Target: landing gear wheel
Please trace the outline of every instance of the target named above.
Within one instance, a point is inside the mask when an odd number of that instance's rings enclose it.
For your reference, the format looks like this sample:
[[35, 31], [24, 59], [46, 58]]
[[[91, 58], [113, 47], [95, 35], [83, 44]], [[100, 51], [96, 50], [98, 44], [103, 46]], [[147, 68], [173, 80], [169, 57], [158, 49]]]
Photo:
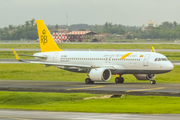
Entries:
[[122, 77], [120, 77], [119, 83], [124, 83], [124, 78]]
[[152, 84], [156, 84], [156, 81], [155, 80], [151, 80], [150, 84], [151, 83]]
[[91, 84], [94, 84], [94, 81], [91, 80]]
[[122, 77], [116, 77], [115, 80], [116, 83], [123, 83], [124, 82], [124, 78]]
[[116, 83], [119, 83], [119, 77], [116, 77], [115, 80]]
[[85, 83], [88, 84], [94, 84], [94, 80], [93, 82], [90, 78], [86, 78]]

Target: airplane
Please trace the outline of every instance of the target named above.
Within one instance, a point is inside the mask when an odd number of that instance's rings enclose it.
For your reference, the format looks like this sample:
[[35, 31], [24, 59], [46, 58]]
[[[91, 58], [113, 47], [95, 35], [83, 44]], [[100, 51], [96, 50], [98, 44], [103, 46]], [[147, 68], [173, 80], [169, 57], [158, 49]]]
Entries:
[[31, 56], [38, 60], [39, 61], [26, 61], [22, 60], [13, 48], [12, 49], [14, 53], [17, 60], [21, 62], [38, 64], [42, 64], [46, 67], [53, 66], [58, 68], [61, 69], [73, 72], [84, 73], [88, 74], [86, 75], [89, 77], [85, 79], [85, 83], [88, 84], [94, 84], [94, 82], [106, 82], [111, 79], [111, 75], [118, 75], [120, 76], [115, 78], [115, 83], [123, 83], [124, 79], [121, 75], [128, 74], [133, 74], [136, 78], [138, 80], [150, 80], [151, 85], [152, 84], [156, 84], [156, 81], [154, 79], [156, 74], [166, 73], [171, 71], [172, 70], [174, 66], [173, 65], [164, 55], [158, 53], [157, 54], [153, 46], [151, 52], [136, 52], [130, 51], [132, 52], [118, 51], [64, 51], [57, 46], [43, 20], [36, 20], [41, 51], [41, 52], [36, 53]]

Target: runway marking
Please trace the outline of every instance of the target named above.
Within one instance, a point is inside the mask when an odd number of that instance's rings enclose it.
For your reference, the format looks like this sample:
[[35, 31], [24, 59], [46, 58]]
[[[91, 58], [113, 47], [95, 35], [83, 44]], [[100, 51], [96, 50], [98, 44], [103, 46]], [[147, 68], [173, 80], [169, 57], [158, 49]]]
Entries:
[[165, 87], [161, 87], [157, 88], [145, 89], [134, 90], [126, 91], [124, 92], [128, 92], [139, 91], [143, 91], [152, 90], [161, 89], [165, 89]]
[[78, 88], [66, 89], [68, 90], [72, 90], [85, 89], [96, 88], [105, 87], [103, 86], [97, 86], [93, 87], [90, 87]]

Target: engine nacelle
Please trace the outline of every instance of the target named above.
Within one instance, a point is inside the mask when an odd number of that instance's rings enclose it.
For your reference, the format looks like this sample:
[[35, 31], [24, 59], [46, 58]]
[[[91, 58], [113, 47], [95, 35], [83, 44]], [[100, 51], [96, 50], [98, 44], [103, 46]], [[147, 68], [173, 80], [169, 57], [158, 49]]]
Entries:
[[96, 69], [91, 69], [89, 73], [89, 76], [92, 81], [108, 81], [111, 77], [111, 71], [109, 69], [101, 68], [94, 68]]
[[142, 80], [153, 80], [155, 78], [155, 74], [135, 74], [133, 75], [137, 78], [135, 79]]

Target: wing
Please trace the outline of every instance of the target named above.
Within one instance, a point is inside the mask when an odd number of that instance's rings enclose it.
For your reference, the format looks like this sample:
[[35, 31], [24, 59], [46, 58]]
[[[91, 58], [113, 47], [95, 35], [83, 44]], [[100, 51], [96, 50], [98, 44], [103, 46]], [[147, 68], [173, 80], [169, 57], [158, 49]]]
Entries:
[[[17, 60], [21, 62], [27, 63], [42, 64], [46, 66], [46, 67], [50, 66], [54, 66], [58, 67], [56, 66], [61, 67], [71, 67], [86, 68], [99, 68], [96, 66], [87, 65], [75, 64], [68, 64], [56, 63], [46, 62], [32, 61], [26, 61], [22, 60], [13, 48], [12, 49], [14, 54]], [[44, 56], [40, 57], [42, 56], [37, 56], [23, 55], [24, 56], [37, 57], [42, 58], [46, 58]]]
[[[82, 69], [86, 69], [101, 68], [106, 68], [111, 70], [115, 70], [121, 68], [122, 70], [123, 66], [119, 65], [114, 65], [100, 66], [87, 65], [79, 64], [71, 64], [57, 63], [47, 62], [33, 61], [26, 61], [22, 60], [13, 48], [12, 49], [13, 51], [17, 60], [21, 62], [27, 63], [42, 64], [46, 66], [44, 67], [54, 66], [60, 68], [72, 68], [70, 67], [76, 68], [80, 70]], [[44, 58], [44, 56], [40, 57], [42, 56], [30, 56], [33, 57], [37, 57]], [[23, 56], [25, 56], [24, 54]]]

